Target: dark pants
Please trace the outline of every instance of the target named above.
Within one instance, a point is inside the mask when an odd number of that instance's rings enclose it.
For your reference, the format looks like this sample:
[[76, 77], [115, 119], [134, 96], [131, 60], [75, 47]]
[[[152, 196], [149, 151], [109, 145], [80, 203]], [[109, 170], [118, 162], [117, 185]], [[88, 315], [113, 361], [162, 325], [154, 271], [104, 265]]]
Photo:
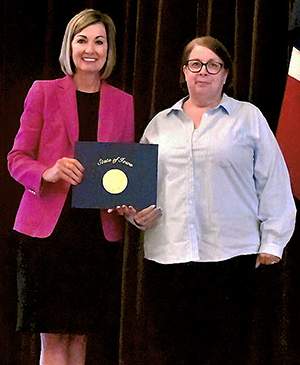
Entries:
[[254, 274], [256, 255], [249, 255], [215, 263], [192, 263], [163, 265], [145, 259], [145, 359], [144, 364], [167, 365], [178, 365], [182, 364], [195, 365], [206, 364], [222, 365], [243, 363], [242, 357], [247, 344], [247, 322], [249, 318], [252, 295], [251, 291]]

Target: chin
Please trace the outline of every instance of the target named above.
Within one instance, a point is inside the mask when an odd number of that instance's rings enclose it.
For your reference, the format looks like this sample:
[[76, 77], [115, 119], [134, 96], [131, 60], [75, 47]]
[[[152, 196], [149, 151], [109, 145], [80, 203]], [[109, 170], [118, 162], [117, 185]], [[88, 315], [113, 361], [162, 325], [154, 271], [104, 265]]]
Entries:
[[79, 71], [89, 73], [99, 73], [101, 69], [99, 68], [94, 68], [87, 67], [79, 69]]

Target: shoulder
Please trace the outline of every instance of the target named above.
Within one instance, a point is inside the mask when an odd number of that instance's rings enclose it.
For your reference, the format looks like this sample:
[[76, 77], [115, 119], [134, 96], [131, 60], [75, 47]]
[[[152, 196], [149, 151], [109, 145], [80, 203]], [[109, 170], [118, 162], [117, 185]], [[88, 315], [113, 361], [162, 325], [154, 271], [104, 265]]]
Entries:
[[65, 77], [63, 78], [56, 79], [50, 80], [38, 80], [34, 81], [27, 94], [25, 101], [25, 106], [29, 105], [43, 104], [47, 102], [47, 100], [53, 103], [54, 99], [55, 101], [57, 92], [69, 93], [71, 90], [75, 90], [75, 87], [71, 77]]
[[238, 100], [232, 97], [228, 97], [227, 95], [224, 95], [222, 101], [222, 105], [228, 110], [230, 114], [233, 113], [241, 113], [245, 115], [253, 115], [262, 116], [262, 113], [259, 108], [250, 102], [248, 101], [244, 101]]
[[221, 104], [227, 111], [229, 117], [236, 125], [245, 130], [252, 131], [255, 135], [259, 136], [261, 128], [269, 128], [267, 121], [260, 109], [255, 105], [248, 101], [241, 101], [225, 95], [224, 94]]
[[64, 76], [66, 77], [54, 79], [48, 80], [38, 80], [34, 81], [33, 85], [48, 86], [55, 86], [64, 85], [73, 84], [72, 78], [68, 76]]
[[45, 93], [45, 94], [53, 92], [54, 90], [58, 88], [65, 89], [75, 88], [74, 85], [72, 78], [68, 76], [67, 76], [63, 78], [54, 79], [50, 80], [38, 80], [34, 81], [29, 91], [29, 93]]
[[170, 117], [172, 113], [171, 114], [172, 109], [170, 108], [166, 109], [165, 109], [159, 112], [152, 118], [148, 124], [146, 129], [149, 130], [153, 128], [157, 128], [164, 125]]
[[182, 112], [182, 105], [185, 98], [178, 100], [174, 105], [161, 111], [156, 114], [151, 120], [149, 124], [162, 124], [169, 119], [172, 119], [177, 117], [178, 113]]
[[62, 78], [53, 79], [49, 80], [37, 80], [34, 82], [32, 86], [36, 88], [52, 89], [53, 88], [59, 87], [64, 88], [68, 88], [70, 87], [75, 88], [74, 83], [71, 77], [70, 76], [66, 76]]
[[181, 100], [171, 107], [163, 110], [157, 113], [150, 121], [146, 127], [143, 134], [141, 141], [142, 143], [148, 139], [156, 138], [160, 135], [167, 134], [172, 130], [171, 126], [178, 123], [179, 119], [177, 114], [180, 113], [180, 106]]
[[102, 81], [101, 88], [101, 92], [102, 92], [104, 96], [109, 97], [117, 98], [119, 99], [128, 100], [128, 101], [133, 99], [132, 95], [124, 91], [109, 84], [105, 81]]
[[275, 139], [274, 133], [272, 131], [267, 120], [259, 108], [255, 105], [250, 102], [246, 101], [241, 101], [231, 98], [230, 97], [231, 106], [231, 110], [229, 113], [230, 115], [241, 129], [245, 132], [249, 132], [253, 136], [255, 140], [262, 142], [266, 139]]

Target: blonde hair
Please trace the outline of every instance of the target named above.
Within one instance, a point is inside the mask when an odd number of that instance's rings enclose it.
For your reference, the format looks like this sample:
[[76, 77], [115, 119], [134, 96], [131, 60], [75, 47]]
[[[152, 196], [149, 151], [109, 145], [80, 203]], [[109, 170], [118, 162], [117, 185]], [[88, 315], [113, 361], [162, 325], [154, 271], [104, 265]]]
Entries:
[[108, 47], [106, 63], [100, 71], [100, 76], [103, 80], [109, 77], [116, 63], [116, 50], [115, 39], [116, 29], [113, 21], [109, 16], [93, 9], [85, 9], [73, 17], [68, 24], [66, 28], [62, 44], [59, 60], [62, 71], [67, 75], [72, 76], [76, 70], [72, 58], [72, 47], [71, 45], [75, 35], [82, 31], [85, 28], [91, 25], [99, 23], [103, 24], [105, 26], [107, 37]]

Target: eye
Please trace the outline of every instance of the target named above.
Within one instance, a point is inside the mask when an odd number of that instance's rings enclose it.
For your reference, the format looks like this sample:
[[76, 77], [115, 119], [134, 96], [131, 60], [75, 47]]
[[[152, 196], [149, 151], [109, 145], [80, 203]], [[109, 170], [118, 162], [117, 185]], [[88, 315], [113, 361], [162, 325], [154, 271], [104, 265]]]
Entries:
[[190, 66], [193, 68], [197, 68], [201, 67], [201, 63], [198, 61], [192, 61], [191, 63], [190, 61]]
[[188, 67], [190, 70], [190, 71], [194, 72], [198, 72], [202, 67], [202, 63], [198, 60], [192, 60], [188, 61]]
[[84, 44], [86, 42], [85, 39], [81, 38], [77, 39], [77, 42], [76, 43], [80, 44]]
[[213, 61], [209, 61], [208, 65], [209, 65], [210, 68], [214, 69], [218, 69], [220, 68], [220, 64], [217, 62]]
[[105, 43], [101, 40], [97, 40], [95, 43], [98, 45], [102, 45]]

